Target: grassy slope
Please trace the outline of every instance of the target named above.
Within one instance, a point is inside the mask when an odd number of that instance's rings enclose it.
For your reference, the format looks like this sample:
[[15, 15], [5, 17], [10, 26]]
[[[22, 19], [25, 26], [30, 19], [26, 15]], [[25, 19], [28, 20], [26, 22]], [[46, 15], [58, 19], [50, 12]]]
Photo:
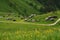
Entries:
[[0, 0], [0, 12], [10, 12], [11, 10], [11, 12], [15, 10], [9, 6], [7, 0]]
[[[58, 25], [52, 26], [42, 26], [34, 25], [20, 24], [4, 23], [0, 23], [0, 40], [60, 40], [60, 24], [59, 26], [60, 23], [56, 24]], [[28, 14], [33, 13], [39, 13], [36, 8], [35, 10], [34, 7], [29, 6], [24, 0], [13, 0], [11, 1], [17, 4], [18, 5], [16, 5], [18, 10], [21, 10], [20, 11], [20, 13], [24, 14], [24, 9], [28, 10], [27, 11], [27, 13], [30, 13]], [[8, 5], [6, 1], [8, 0], [0, 0], [0, 15], [2, 15], [2, 16], [7, 14], [7, 11], [9, 14], [10, 11], [15, 12], [16, 12], [16, 10]], [[56, 14], [49, 13], [49, 14], [38, 15], [38, 16], [34, 18], [39, 18], [41, 21], [38, 23], [45, 23], [44, 20], [47, 16], [53, 15], [57, 15], [59, 19], [60, 17], [60, 12], [58, 10]], [[38, 4], [39, 5], [41, 4], [36, 3], [36, 6]], [[33, 0], [33, 4], [34, 3], [36, 2]], [[13, 13], [12, 15], [16, 14], [17, 13]], [[0, 19], [1, 20], [5, 20], [5, 17], [4, 19]], [[51, 22], [46, 22], [49, 23]], [[28, 1], [30, 0], [26, 0]], [[19, 8], [20, 8], [21, 9], [19, 9]], [[32, 13], [32, 11], [33, 11], [33, 12]], [[4, 13], [3, 14], [3, 12], [4, 12]], [[17, 20], [18, 20], [18, 19], [17, 18]]]
[[[60, 40], [60, 22], [54, 26], [41, 26], [37, 25], [25, 24], [20, 24], [6, 23], [0, 23], [0, 40]], [[60, 12], [58, 10], [57, 12], [59, 13], [55, 14], [49, 13], [50, 14], [39, 15], [40, 17], [38, 18], [42, 18], [40, 19], [44, 20], [45, 17], [52, 15], [60, 15]], [[60, 19], [60, 16], [58, 16], [59, 17]], [[44, 17], [43, 18], [43, 16], [44, 16]], [[45, 22], [43, 22], [43, 23], [44, 23]]]
[[[28, 14], [34, 13], [39, 14], [39, 12], [36, 8], [40, 9], [39, 8], [42, 6], [40, 4], [33, 0], [34, 1], [30, 0], [25, 0], [27, 1], [23, 0], [8, 0], [10, 1], [6, 0], [0, 0], [0, 12], [17, 12], [21, 14], [25, 14], [30, 15]], [[11, 2], [13, 4], [11, 8], [9, 5], [10, 5]], [[33, 6], [29, 5], [31, 3]], [[37, 6], [36, 7], [35, 9], [34, 6]]]
[[[53, 14], [53, 12], [50, 12], [51, 13], [43, 14], [43, 15], [37, 15], [37, 16], [33, 17], [33, 19], [40, 20], [39, 22], [35, 22], [35, 23], [40, 23], [40, 24], [49, 24], [55, 22], [56, 20], [60, 18], [59, 14], [60, 15], [60, 11], [56, 11], [56, 13]], [[45, 21], [45, 18], [47, 18], [48, 16], [53, 16], [56, 15], [59, 18], [55, 19], [55, 21]], [[7, 15], [10, 14], [8, 13], [9, 14], [5, 13], [5, 12], [0, 12], [0, 14], [1, 16], [6, 16], [0, 19], [0, 21], [8, 21], [6, 19], [7, 18]], [[13, 19], [16, 19], [17, 21], [19, 21], [19, 22], [21, 21], [20, 18], [18, 17], [18, 14], [15, 14], [15, 13], [11, 13], [12, 15], [9, 16], [9, 17], [12, 17]], [[37, 18], [39, 18], [37, 19]], [[13, 21], [11, 20], [11, 21]], [[6, 14], [7, 14], [7, 15]], [[16, 16], [16, 17], [15, 16]]]
[[[28, 40], [60, 40], [60, 28], [59, 24], [58, 24], [54, 26], [44, 26], [32, 25], [22, 24], [18, 24], [6, 23], [0, 23], [0, 40], [25, 40], [23, 39]], [[56, 27], [57, 26], [59, 27]]]

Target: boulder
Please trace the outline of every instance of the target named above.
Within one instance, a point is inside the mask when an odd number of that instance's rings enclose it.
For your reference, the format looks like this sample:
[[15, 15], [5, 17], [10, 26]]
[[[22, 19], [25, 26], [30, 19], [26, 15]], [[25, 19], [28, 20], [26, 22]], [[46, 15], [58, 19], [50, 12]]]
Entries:
[[27, 21], [29, 19], [24, 19], [24, 21]]
[[50, 20], [51, 21], [55, 19], [56, 18], [58, 17], [56, 16], [50, 16], [44, 19], [47, 21]]
[[12, 18], [6, 18], [6, 20], [12, 20]]
[[34, 19], [30, 20], [33, 22], [36, 22], [36, 20]]
[[36, 16], [36, 14], [32, 14], [28, 17], [31, 18], [34, 16]]
[[51, 18], [48, 20], [53, 21], [54, 21], [54, 18]]

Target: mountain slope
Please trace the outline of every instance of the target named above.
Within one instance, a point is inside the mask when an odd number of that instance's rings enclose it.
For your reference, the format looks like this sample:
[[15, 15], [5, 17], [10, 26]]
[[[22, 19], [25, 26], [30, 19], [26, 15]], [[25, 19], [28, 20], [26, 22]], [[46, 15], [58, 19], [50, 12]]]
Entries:
[[0, 12], [13, 12], [15, 10], [9, 6], [7, 0], [0, 0]]
[[[60, 8], [58, 7], [60, 3], [56, 3], [54, 2], [54, 0], [51, 0], [52, 1], [48, 0], [46, 1], [46, 0], [0, 0], [0, 12], [17, 12], [18, 14], [22, 14], [22, 15], [30, 15], [30, 14], [42, 14], [47, 12], [55, 11], [58, 10]], [[52, 3], [52, 5], [50, 3]], [[54, 4], [54, 7], [53, 4]], [[54, 3], [55, 3], [55, 4]], [[58, 4], [58, 5], [57, 4]]]
[[34, 14], [40, 14], [40, 11], [37, 9], [39, 9], [43, 6], [42, 5], [34, 0], [0, 0], [0, 12], [16, 12], [23, 15], [29, 15], [33, 13]]

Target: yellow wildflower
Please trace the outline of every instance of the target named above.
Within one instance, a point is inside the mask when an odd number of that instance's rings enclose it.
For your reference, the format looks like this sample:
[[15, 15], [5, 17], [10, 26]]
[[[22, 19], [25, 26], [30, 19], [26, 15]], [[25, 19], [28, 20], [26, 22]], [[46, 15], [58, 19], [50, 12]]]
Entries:
[[41, 32], [37, 30], [35, 30], [35, 34], [38, 38], [41, 34]]
[[47, 30], [45, 30], [45, 33], [53, 33], [53, 30], [51, 29]]

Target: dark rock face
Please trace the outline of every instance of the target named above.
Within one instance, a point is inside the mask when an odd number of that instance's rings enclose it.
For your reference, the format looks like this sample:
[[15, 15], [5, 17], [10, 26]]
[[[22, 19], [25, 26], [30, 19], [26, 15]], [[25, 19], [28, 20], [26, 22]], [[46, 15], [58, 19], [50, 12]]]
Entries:
[[53, 16], [50, 18], [57, 18], [57, 16]]
[[47, 22], [48, 20], [52, 21], [56, 18], [58, 17], [56, 16], [50, 16], [45, 19]]

